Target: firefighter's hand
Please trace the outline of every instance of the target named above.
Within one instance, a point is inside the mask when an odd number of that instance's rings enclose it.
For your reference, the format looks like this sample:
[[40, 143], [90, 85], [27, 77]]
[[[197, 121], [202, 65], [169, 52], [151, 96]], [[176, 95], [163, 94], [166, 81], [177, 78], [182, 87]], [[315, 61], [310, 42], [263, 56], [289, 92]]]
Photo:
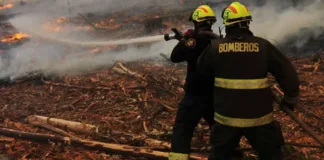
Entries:
[[189, 38], [194, 38], [195, 34], [194, 30], [192, 29], [188, 29], [184, 34], [184, 38], [188, 39]]
[[281, 108], [286, 107], [291, 110], [294, 111], [294, 109], [297, 104], [297, 99], [296, 97], [292, 98], [288, 97], [284, 97], [281, 102], [280, 107]]
[[176, 29], [177, 28], [173, 28], [171, 29], [175, 34], [175, 39], [179, 40], [179, 41], [183, 38], [183, 34]]

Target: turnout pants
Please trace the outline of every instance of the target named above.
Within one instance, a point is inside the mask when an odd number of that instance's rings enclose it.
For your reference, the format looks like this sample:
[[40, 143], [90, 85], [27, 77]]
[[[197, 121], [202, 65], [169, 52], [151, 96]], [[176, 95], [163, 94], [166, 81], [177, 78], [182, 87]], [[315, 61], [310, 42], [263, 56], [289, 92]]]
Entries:
[[281, 151], [281, 147], [284, 143], [284, 139], [282, 133], [280, 125], [276, 120], [271, 123], [266, 125], [256, 127], [244, 128], [239, 128], [227, 126], [220, 124], [216, 122], [212, 129], [210, 142], [212, 146], [211, 152], [208, 160], [230, 160], [231, 155], [233, 154], [236, 147], [242, 136], [245, 136], [251, 145], [258, 153], [260, 160], [282, 160], [283, 156]]
[[206, 96], [194, 96], [186, 94], [180, 103], [177, 113], [175, 123], [173, 127], [173, 135], [171, 143], [171, 148], [170, 159], [174, 159], [179, 158], [176, 160], [185, 160], [189, 153], [190, 153], [191, 143], [192, 138], [194, 130], [196, 126], [199, 122], [202, 117], [206, 121], [207, 121], [210, 127], [211, 128], [215, 122], [214, 119], [213, 105], [213, 100], [211, 96], [210, 97]]

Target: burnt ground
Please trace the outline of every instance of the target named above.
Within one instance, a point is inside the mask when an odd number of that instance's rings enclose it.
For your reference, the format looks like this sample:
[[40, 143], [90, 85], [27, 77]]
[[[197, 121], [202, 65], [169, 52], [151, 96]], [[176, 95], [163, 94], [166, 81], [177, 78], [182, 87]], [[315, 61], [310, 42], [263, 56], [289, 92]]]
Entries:
[[[166, 142], [170, 142], [177, 106], [184, 93], [182, 86], [184, 82], [186, 68], [185, 64], [172, 64], [166, 61], [149, 61], [118, 63], [111, 67], [99, 69], [83, 75], [69, 75], [57, 77], [45, 77], [39, 74], [9, 82], [4, 79], [0, 85], [0, 127], [35, 133], [44, 133], [54, 135], [60, 134], [27, 123], [26, 118], [31, 115], [38, 115], [80, 122], [105, 128], [100, 131], [101, 136], [94, 134], [85, 134], [62, 128], [70, 135], [82, 139], [100, 141], [109, 143], [150, 148], [168, 153], [168, 147], [157, 147], [149, 144], [144, 140], [149, 138]], [[301, 79], [301, 90], [300, 101], [295, 112], [299, 118], [308, 124], [323, 140], [324, 138], [324, 82], [324, 76], [323, 51], [318, 50], [322, 45], [318, 42], [317, 52], [313, 52], [312, 56], [295, 56], [290, 58], [297, 69]], [[183, 27], [184, 21], [176, 21], [180, 19], [187, 19], [187, 13], [180, 13], [175, 17], [168, 17], [163, 11], [159, 11], [159, 18], [152, 14], [146, 17], [132, 16], [123, 20], [113, 17], [118, 13], [112, 13], [107, 18], [91, 13], [81, 14], [85, 17], [61, 18], [57, 24], [64, 28], [64, 23], [72, 23], [92, 29], [96, 35], [107, 36], [113, 31], [116, 37], [159, 34], [167, 32], [171, 26]], [[40, 143], [30, 140], [0, 136], [0, 155], [2, 159], [10, 157], [14, 159], [141, 159], [141, 158], [84, 148], [80, 145], [67, 145], [51, 141]], [[311, 159], [320, 160], [324, 155], [323, 150], [317, 149], [319, 145], [288, 116], [276, 108], [276, 119], [281, 123], [286, 142], [285, 151], [286, 159]], [[193, 152], [199, 152], [201, 157], [208, 155], [208, 145], [209, 133], [207, 124], [201, 119], [201, 123], [197, 126], [193, 140]], [[1, 22], [1, 37], [9, 37], [17, 31], [9, 24]], [[5, 52], [29, 39], [23, 39], [8, 43], [1, 43], [1, 50]], [[256, 157], [246, 141], [242, 140], [241, 145], [247, 157]], [[122, 31], [135, 27], [130, 23], [141, 26], [137, 32], [129, 31], [133, 34]], [[8, 19], [7, 15], [3, 19]]]
[[[148, 137], [165, 141], [170, 141], [177, 105], [184, 93], [182, 87], [185, 71], [185, 65], [162, 64], [157, 62], [146, 62], [138, 63], [134, 62], [122, 65], [131, 71], [117, 69], [119, 65], [109, 68], [95, 71], [86, 75], [76, 76], [66, 76], [40, 80], [22, 80], [12, 84], [1, 85], [0, 91], [1, 95], [0, 104], [1, 108], [1, 127], [9, 128], [28, 132], [56, 134], [30, 125], [25, 122], [25, 118], [30, 115], [39, 115], [58, 118], [90, 124], [104, 126], [111, 131], [118, 131], [118, 133], [128, 133], [136, 135], [144, 135]], [[295, 110], [298, 117], [307, 123], [323, 140], [324, 132], [323, 106], [324, 102], [324, 66], [322, 61], [315, 57], [307, 57], [303, 58], [291, 58], [302, 80], [300, 102]], [[84, 149], [77, 146], [63, 146], [53, 143], [36, 143], [2, 136], [0, 146], [2, 153], [14, 156], [20, 159], [96, 159], [100, 158], [107, 159], [133, 159], [130, 157], [124, 157], [101, 152]], [[286, 142], [308, 145], [319, 145], [288, 117], [281, 111], [276, 110], [276, 119], [281, 123]], [[321, 159], [324, 155], [322, 150], [306, 147], [286, 147], [287, 159], [294, 159], [305, 157], [316, 159]], [[193, 148], [203, 149], [208, 143], [208, 125], [202, 120], [195, 133], [193, 141]], [[126, 138], [120, 134], [115, 134], [102, 141], [119, 144], [140, 145], [146, 145]], [[72, 135], [83, 139], [98, 140], [98, 137], [81, 134], [67, 131]], [[245, 148], [249, 147], [246, 142], [242, 141], [241, 145]]]

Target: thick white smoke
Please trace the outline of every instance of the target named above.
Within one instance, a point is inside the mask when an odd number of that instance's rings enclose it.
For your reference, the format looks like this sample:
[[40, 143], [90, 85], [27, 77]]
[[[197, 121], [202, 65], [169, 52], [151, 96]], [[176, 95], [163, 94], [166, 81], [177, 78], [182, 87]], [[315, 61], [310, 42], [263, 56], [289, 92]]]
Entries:
[[[36, 5], [33, 2], [22, 7], [23, 14], [9, 20], [21, 32], [30, 31], [32, 36], [31, 41], [20, 46], [9, 50], [12, 58], [10, 64], [2, 64], [0, 70], [0, 78], [9, 76], [14, 79], [27, 74], [32, 71], [42, 71], [49, 74], [58, 74], [73, 73], [87, 71], [103, 66], [110, 65], [117, 61], [130, 61], [160, 57], [159, 53], [167, 53], [171, 52], [172, 48], [176, 43], [176, 41], [165, 42], [162, 36], [156, 36], [145, 38], [141, 38], [142, 42], [160, 41], [144, 48], [139, 48], [133, 45], [129, 45], [126, 50], [120, 51], [105, 51], [101, 54], [89, 54], [89, 46], [93, 48], [97, 45], [104, 46], [106, 41], [98, 41], [95, 36], [90, 36], [90, 31], [86, 31], [54, 32], [43, 29], [42, 24], [60, 16], [77, 16], [77, 13], [95, 12], [97, 14], [113, 11], [122, 11], [130, 7], [134, 13], [134, 7], [142, 12], [147, 8], [154, 4], [146, 2], [153, 2], [148, 0], [142, 1], [135, 1], [124, 2], [113, 0], [69, 0], [70, 8], [70, 13], [68, 9], [67, 1], [59, 1], [55, 2], [50, 0]], [[114, 37], [105, 37], [109, 44], [132, 43], [133, 41], [129, 39], [113, 41]], [[168, 4], [161, 1], [156, 1], [155, 5], [164, 6]], [[78, 45], [75, 41], [80, 42], [85, 42]], [[77, 26], [70, 25], [72, 29]], [[31, 8], [36, 6], [36, 8]], [[131, 29], [135, 31], [136, 29]]]
[[[279, 42], [283, 42], [287, 37], [297, 35], [298, 38], [299, 35], [304, 36], [301, 32], [303, 28], [308, 28], [313, 31], [311, 32], [315, 38], [323, 32], [319, 32], [316, 27], [324, 27], [324, 12], [322, 8], [324, 7], [324, 3], [320, 1], [314, 1], [316, 2], [303, 4], [302, 6], [292, 7], [294, 6], [288, 6], [285, 8], [278, 9], [274, 9], [273, 4], [271, 3], [267, 4], [262, 7], [251, 7], [251, 11], [253, 15], [254, 19], [251, 26], [253, 31], [258, 35], [269, 39], [273, 39]], [[309, 37], [304, 37], [304, 41], [306, 39]]]
[[[251, 29], [253, 33], [257, 36], [265, 38], [269, 40], [275, 44], [281, 43], [286, 41], [288, 37], [293, 36], [296, 38], [296, 45], [302, 45], [303, 42], [307, 42], [309, 37], [312, 36], [315, 38], [321, 34], [322, 34], [324, 30], [319, 30], [319, 27], [324, 27], [324, 9], [323, 11], [324, 4], [322, 0], [275, 0], [267, 1], [263, 0], [257, 1], [250, 0], [246, 0], [242, 2], [248, 7], [251, 12], [253, 20], [251, 23]], [[227, 3], [215, 8], [215, 10], [218, 11], [218, 19], [217, 26], [223, 25], [222, 24], [221, 12]], [[305, 28], [309, 29], [308, 35], [303, 34], [302, 32]], [[214, 31], [219, 31], [216, 27]]]
[[[42, 39], [39, 46], [33, 45], [39, 38], [32, 38], [30, 42], [11, 50], [11, 53], [14, 58], [9, 65], [0, 65], [0, 77], [13, 76], [19, 76], [34, 70], [41, 70], [47, 73], [58, 74], [87, 71], [103, 66], [112, 64], [116, 60], [121, 60], [130, 61], [151, 58], [160, 58], [159, 53], [170, 53], [177, 41], [159, 42], [145, 48], [140, 48], [129, 46], [126, 50], [119, 52], [106, 51], [105, 53], [98, 55], [94, 54], [85, 58], [77, 58], [81, 55], [89, 55], [88, 49], [71, 47], [70, 44], [66, 45], [58, 44], [48, 40]], [[42, 35], [49, 36], [65, 40], [89, 42], [95, 42], [97, 38], [89, 35], [89, 32], [84, 31], [72, 32], [49, 32], [42, 29], [42, 24], [50, 19], [62, 16], [78, 16], [77, 13], [87, 13], [92, 12], [98, 15], [103, 15], [112, 11], [125, 11], [123, 16], [127, 15], [131, 15], [139, 12], [144, 13], [149, 13], [156, 10], [182, 10], [190, 8], [198, 7], [200, 0], [192, 1], [191, 6], [181, 6], [178, 0], [173, 1], [169, 0], [101, 0], [49, 0], [45, 1], [39, 1], [39, 4], [29, 3], [13, 11], [24, 13], [20, 16], [17, 16], [9, 21], [19, 30], [36, 32]], [[317, 27], [324, 27], [324, 15], [322, 9], [324, 5], [322, 1], [314, 1], [310, 0], [300, 5], [293, 4], [292, 1], [278, 0], [268, 1], [260, 6], [261, 1], [245, 0], [245, 3], [251, 11], [253, 18], [251, 25], [251, 30], [258, 36], [266, 38], [275, 44], [281, 43], [287, 40], [287, 37], [296, 36], [295, 45], [301, 46], [306, 42], [310, 36], [315, 37], [323, 33]], [[228, 2], [219, 3], [214, 6], [218, 20], [213, 30], [218, 34], [218, 26], [222, 26], [221, 12]], [[307, 27], [311, 32], [306, 36], [300, 31]], [[57, 62], [63, 57], [65, 57], [65, 62]], [[115, 40], [115, 37], [107, 37], [107, 40]], [[79, 53], [67, 56], [68, 53]], [[157, 41], [154, 38], [150, 40]]]

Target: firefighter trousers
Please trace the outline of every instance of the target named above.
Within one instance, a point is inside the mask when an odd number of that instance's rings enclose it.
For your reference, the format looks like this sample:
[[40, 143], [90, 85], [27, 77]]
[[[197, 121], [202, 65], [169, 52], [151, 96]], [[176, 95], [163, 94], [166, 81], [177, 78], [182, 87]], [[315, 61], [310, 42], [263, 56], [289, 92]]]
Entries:
[[231, 155], [233, 154], [236, 147], [242, 136], [246, 137], [251, 145], [257, 152], [260, 160], [283, 160], [283, 155], [281, 151], [281, 147], [284, 143], [284, 139], [282, 133], [280, 125], [276, 120], [271, 123], [266, 125], [256, 127], [244, 128], [240, 128], [227, 126], [220, 124], [216, 122], [212, 128], [211, 135], [210, 143], [211, 141], [212, 148], [210, 153], [209, 160], [230, 160]]
[[177, 153], [190, 154], [191, 142], [194, 130], [202, 117], [210, 125], [210, 129], [215, 122], [214, 119], [214, 114], [212, 105], [213, 101], [212, 96], [208, 97], [209, 96], [195, 96], [186, 94], [179, 104], [179, 107], [176, 116], [175, 123], [173, 127], [173, 135], [171, 143], [171, 152]]

